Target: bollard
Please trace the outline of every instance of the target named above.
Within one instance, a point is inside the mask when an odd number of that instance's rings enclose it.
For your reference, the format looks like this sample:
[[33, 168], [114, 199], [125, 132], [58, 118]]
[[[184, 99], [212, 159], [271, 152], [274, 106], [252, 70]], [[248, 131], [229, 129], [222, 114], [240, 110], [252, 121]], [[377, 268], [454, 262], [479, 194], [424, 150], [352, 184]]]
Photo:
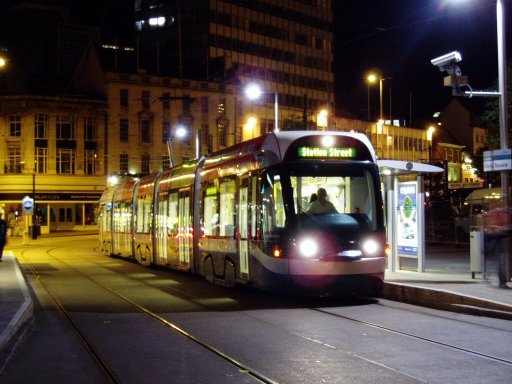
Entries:
[[471, 227], [470, 234], [470, 268], [473, 280], [475, 277], [475, 273], [485, 273], [484, 256], [484, 230], [480, 227]]

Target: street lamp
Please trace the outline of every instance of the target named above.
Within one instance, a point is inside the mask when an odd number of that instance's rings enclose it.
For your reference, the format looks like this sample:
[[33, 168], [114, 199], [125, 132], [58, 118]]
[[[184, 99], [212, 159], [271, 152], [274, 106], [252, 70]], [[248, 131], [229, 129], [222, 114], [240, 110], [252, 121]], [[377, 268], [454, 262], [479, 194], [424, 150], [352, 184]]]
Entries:
[[180, 124], [178, 124], [175, 128], [174, 134], [169, 135], [166, 139], [168, 150], [169, 157], [170, 161], [170, 168], [174, 167], [175, 166], [175, 162], [172, 144], [174, 137], [181, 138], [183, 138], [188, 132], [187, 128], [184, 126]]
[[247, 121], [244, 127], [245, 128], [244, 130], [243, 139], [247, 140], [255, 137], [257, 122], [258, 122], [256, 118], [257, 117], [251, 116], [249, 117], [248, 117]]
[[[392, 79], [392, 77], [383, 77], [379, 74], [371, 73], [367, 76], [367, 80], [368, 84], [372, 84], [379, 80], [379, 93], [380, 111], [379, 120], [384, 120], [383, 115], [383, 81], [390, 79]], [[368, 105], [369, 103], [369, 87], [368, 85]], [[390, 106], [391, 104], [391, 92], [390, 94]], [[391, 111], [390, 114], [391, 115]], [[391, 120], [391, 116], [390, 117]]]
[[[431, 165], [432, 163], [432, 145], [433, 135], [436, 130], [435, 126], [430, 126], [427, 131], [428, 151], [428, 164]], [[429, 195], [432, 199], [433, 194], [432, 181], [432, 174], [430, 171], [428, 175], [429, 181]]]
[[[260, 98], [263, 92], [261, 88], [258, 84], [254, 83], [249, 83], [245, 89], [245, 93], [247, 97], [251, 100], [256, 100]], [[278, 99], [278, 93], [274, 91], [274, 132], [279, 132], [279, 128], [278, 123], [279, 119], [278, 110], [279, 112]]]
[[317, 115], [317, 126], [322, 128], [324, 131], [328, 126], [328, 111], [325, 109], [321, 109]]
[[367, 88], [368, 108], [368, 121], [371, 121], [370, 104], [370, 86], [374, 84], [377, 80], [378, 78], [376, 74], [370, 73], [367, 77]]

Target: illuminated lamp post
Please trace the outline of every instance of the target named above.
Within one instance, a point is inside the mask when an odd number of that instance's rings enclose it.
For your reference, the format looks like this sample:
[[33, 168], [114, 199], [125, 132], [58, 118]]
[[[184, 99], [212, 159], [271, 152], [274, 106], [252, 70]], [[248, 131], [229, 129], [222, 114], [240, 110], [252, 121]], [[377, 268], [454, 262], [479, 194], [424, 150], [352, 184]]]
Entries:
[[[258, 84], [254, 83], [250, 83], [245, 89], [245, 93], [247, 97], [251, 100], [256, 100], [260, 98], [263, 92], [261, 88]], [[274, 132], [279, 132], [279, 125], [278, 127], [279, 116], [278, 93], [273, 91], [274, 95]]]
[[[436, 130], [435, 126], [430, 126], [427, 131], [428, 151], [428, 164], [431, 165], [432, 163], [432, 145], [433, 135]], [[433, 192], [432, 185], [432, 173], [429, 172], [428, 176], [429, 178], [429, 193], [431, 199], [432, 197]]]
[[257, 120], [258, 119], [253, 116], [252, 116], [247, 119], [247, 123], [244, 126], [244, 131], [245, 135], [243, 135], [243, 140], [248, 140], [254, 138], [255, 136], [257, 125]]
[[118, 184], [119, 180], [117, 174], [113, 174], [109, 176], [107, 180], [107, 184], [109, 188], [114, 186]]
[[170, 168], [174, 167], [175, 166], [175, 162], [173, 149], [172, 142], [174, 138], [175, 137], [179, 138], [183, 138], [188, 132], [188, 131], [185, 127], [185, 126], [178, 124], [175, 129], [174, 134], [169, 135], [166, 139], [168, 150], [169, 157], [170, 161]]
[[[379, 80], [379, 99], [380, 109], [379, 120], [384, 120], [383, 115], [383, 83], [385, 80], [392, 79], [392, 77], [382, 77], [381, 75], [373, 73], [371, 73], [367, 76], [368, 88], [368, 106], [369, 104], [369, 85], [372, 84], [376, 83], [377, 79]], [[391, 94], [390, 93], [390, 97], [391, 99]], [[390, 101], [390, 106], [391, 104], [391, 100]], [[391, 111], [390, 110], [390, 115], [391, 115]], [[369, 119], [370, 121], [370, 116]], [[391, 120], [391, 116], [390, 117]]]
[[368, 109], [368, 121], [371, 121], [371, 115], [370, 110], [371, 112], [370, 104], [371, 106], [370, 99], [370, 86], [377, 82], [377, 75], [371, 73], [367, 76], [366, 81], [367, 79], [367, 93], [368, 105], [367, 103]]
[[320, 130], [326, 130], [327, 127], [328, 129], [328, 111], [325, 109], [321, 109], [317, 115], [317, 126], [323, 129]]

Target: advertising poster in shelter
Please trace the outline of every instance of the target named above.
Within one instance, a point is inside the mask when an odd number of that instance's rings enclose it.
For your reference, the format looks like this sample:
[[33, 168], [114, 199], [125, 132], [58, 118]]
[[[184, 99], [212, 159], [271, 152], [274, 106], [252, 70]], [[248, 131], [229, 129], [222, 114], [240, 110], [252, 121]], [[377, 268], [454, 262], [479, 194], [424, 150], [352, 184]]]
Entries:
[[398, 184], [398, 202], [397, 212], [398, 216], [396, 221], [397, 223], [397, 249], [399, 255], [407, 257], [418, 257], [419, 236], [418, 232], [417, 209], [417, 195], [418, 191], [417, 187], [417, 183], [413, 181], [414, 182], [402, 182]]

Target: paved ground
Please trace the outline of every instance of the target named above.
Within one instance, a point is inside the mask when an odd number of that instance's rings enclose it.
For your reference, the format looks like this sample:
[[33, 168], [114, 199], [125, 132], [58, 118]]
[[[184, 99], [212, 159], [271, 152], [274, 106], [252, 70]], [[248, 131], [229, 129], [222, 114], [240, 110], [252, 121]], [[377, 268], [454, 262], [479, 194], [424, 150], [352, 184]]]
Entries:
[[[485, 263], [485, 273], [476, 273], [474, 279], [470, 269], [470, 246], [437, 245], [426, 247], [425, 272], [417, 272], [417, 259], [401, 259], [400, 269], [393, 272], [386, 270], [383, 298], [424, 306], [485, 316], [504, 318], [512, 320], [512, 289], [499, 289], [496, 275], [497, 261], [489, 256]], [[5, 348], [15, 342], [27, 324], [33, 319], [33, 305], [27, 285], [12, 249], [30, 245], [31, 240], [19, 238], [11, 238], [4, 252], [3, 261], [0, 265], [0, 362], [7, 360], [5, 355], [12, 348]], [[34, 240], [40, 243], [57, 241], [58, 237], [47, 236]], [[65, 233], [58, 236], [86, 235], [91, 233]]]

